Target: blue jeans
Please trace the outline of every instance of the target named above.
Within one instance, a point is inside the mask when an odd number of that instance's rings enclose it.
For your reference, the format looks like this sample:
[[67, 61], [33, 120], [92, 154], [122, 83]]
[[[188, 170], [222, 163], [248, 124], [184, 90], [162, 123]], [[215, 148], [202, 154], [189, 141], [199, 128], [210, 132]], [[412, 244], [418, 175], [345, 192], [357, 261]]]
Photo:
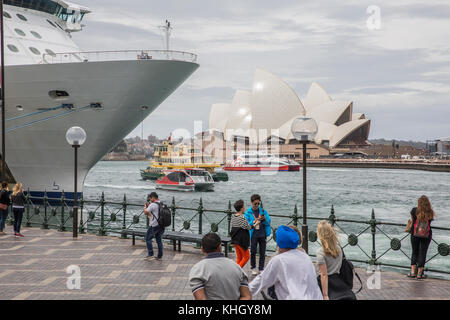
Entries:
[[154, 255], [152, 243], [152, 239], [155, 238], [157, 243], [158, 249], [158, 256], [156, 257], [161, 258], [163, 255], [163, 251], [162, 236], [164, 232], [164, 228], [160, 227], [161, 226], [152, 227], [150, 226], [147, 231], [146, 236], [146, 241], [148, 252], [148, 256], [152, 256]]
[[0, 231], [3, 231], [5, 227], [5, 225], [8, 215], [9, 211], [8, 213], [8, 208], [5, 210], [0, 210]]
[[25, 208], [13, 208], [14, 224], [14, 232], [16, 233], [20, 233], [20, 231], [22, 220], [24, 209]]

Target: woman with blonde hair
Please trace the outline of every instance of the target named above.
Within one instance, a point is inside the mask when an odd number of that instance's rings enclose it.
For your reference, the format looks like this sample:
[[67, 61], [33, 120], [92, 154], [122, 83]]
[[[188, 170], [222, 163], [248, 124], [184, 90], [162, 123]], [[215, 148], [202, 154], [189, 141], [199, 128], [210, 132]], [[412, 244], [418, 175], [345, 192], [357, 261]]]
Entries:
[[330, 300], [345, 299], [356, 300], [354, 293], [352, 291], [339, 275], [343, 259], [343, 252], [339, 242], [338, 237], [334, 229], [328, 221], [322, 219], [317, 226], [317, 234], [322, 246], [317, 250], [316, 255], [320, 273], [318, 281], [321, 288], [324, 300]]
[[425, 279], [426, 277], [423, 272], [428, 248], [432, 238], [431, 220], [432, 222], [436, 214], [435, 213], [427, 196], [423, 195], [418, 199], [418, 205], [411, 210], [411, 243], [412, 247], [411, 266], [411, 270], [408, 276], [410, 278]]
[[8, 183], [4, 180], [1, 184], [0, 201], [0, 235], [4, 235], [6, 234], [4, 231], [5, 225], [8, 215], [8, 207], [10, 204], [10, 200], [8, 187]]
[[11, 197], [12, 203], [12, 207], [14, 218], [14, 235], [17, 237], [24, 237], [20, 232], [20, 231], [26, 198], [23, 192], [22, 184], [18, 182], [17, 182], [13, 189], [13, 192]]

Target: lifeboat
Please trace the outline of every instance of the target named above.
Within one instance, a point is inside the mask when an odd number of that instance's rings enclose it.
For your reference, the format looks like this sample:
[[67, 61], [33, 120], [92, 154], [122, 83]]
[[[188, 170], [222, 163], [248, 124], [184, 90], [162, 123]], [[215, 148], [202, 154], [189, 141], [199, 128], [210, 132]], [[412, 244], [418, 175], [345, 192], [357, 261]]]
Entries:
[[160, 189], [180, 191], [214, 191], [214, 181], [211, 175], [207, 170], [199, 169], [181, 169], [177, 170], [163, 170], [163, 176], [156, 180], [156, 188]]

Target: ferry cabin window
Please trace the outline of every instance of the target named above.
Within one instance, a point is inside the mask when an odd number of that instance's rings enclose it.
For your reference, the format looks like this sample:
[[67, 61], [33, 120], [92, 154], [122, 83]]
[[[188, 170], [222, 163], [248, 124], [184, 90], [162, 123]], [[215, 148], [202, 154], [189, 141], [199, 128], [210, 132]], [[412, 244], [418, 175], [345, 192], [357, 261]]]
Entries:
[[168, 173], [167, 177], [170, 181], [175, 182], [179, 182], [180, 177], [179, 172], [173, 172], [169, 174]]
[[13, 52], [19, 52], [19, 49], [15, 46], [11, 44], [7, 45], [8, 49]]

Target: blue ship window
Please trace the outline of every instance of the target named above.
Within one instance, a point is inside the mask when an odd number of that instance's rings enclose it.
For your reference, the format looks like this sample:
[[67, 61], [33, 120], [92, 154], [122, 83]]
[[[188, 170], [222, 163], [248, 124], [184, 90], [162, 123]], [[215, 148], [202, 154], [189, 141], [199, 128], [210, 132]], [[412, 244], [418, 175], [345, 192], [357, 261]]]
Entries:
[[12, 18], [10, 14], [8, 12], [4, 11], [3, 14], [4, 17], [11, 19]]
[[44, 12], [52, 14], [55, 14], [57, 8], [61, 6], [55, 2], [51, 0], [3, 0], [4, 4], [9, 5], [35, 10]]

